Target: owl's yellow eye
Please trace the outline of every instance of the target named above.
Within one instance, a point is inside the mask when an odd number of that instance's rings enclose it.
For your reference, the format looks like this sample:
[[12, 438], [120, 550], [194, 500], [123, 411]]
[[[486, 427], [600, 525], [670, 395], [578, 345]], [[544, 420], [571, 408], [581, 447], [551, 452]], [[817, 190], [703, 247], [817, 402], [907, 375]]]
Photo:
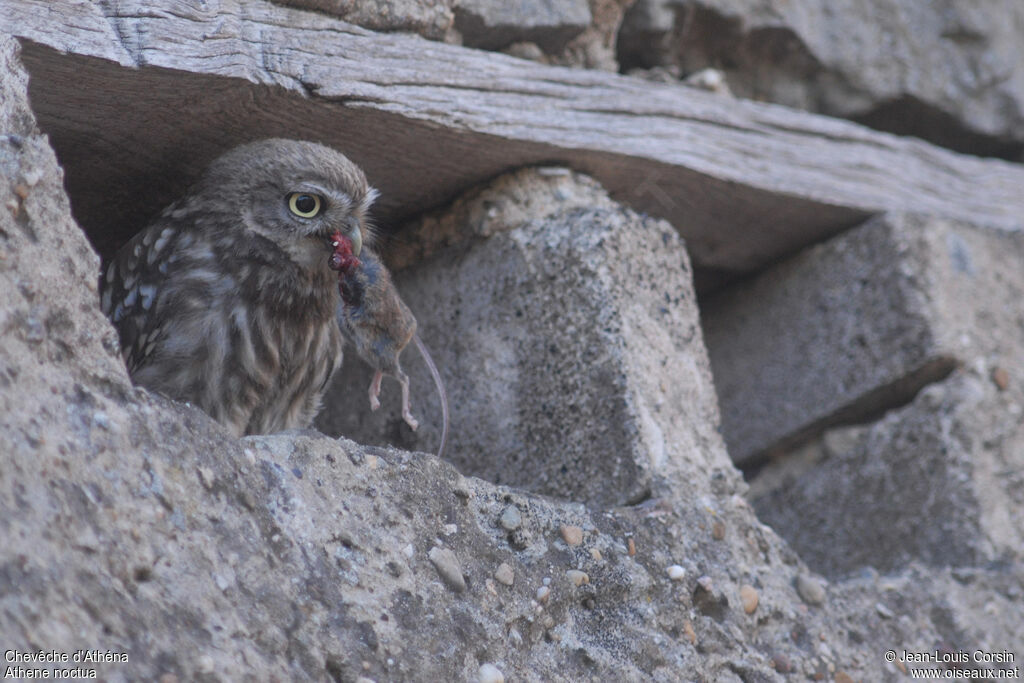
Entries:
[[292, 193], [288, 195], [288, 205], [291, 212], [297, 216], [304, 218], [311, 218], [316, 216], [320, 212], [322, 205], [321, 199], [318, 195], [303, 193]]

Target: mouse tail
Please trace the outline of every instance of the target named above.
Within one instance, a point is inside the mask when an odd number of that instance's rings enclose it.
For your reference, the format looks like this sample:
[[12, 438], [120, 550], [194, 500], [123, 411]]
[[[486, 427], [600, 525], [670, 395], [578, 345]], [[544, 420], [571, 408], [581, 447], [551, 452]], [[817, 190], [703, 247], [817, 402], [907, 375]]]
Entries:
[[430, 354], [417, 333], [414, 333], [413, 340], [419, 352], [427, 366], [433, 379], [439, 395], [442, 411], [442, 426], [440, 443], [437, 453], [438, 457], [443, 457], [447, 443], [449, 424], [449, 408], [447, 394], [443, 381], [437, 368]]

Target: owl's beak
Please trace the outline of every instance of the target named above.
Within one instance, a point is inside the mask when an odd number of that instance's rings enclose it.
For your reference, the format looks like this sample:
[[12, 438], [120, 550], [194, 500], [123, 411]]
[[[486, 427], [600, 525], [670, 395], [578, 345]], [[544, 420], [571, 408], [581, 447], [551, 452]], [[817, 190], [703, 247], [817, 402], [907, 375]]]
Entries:
[[349, 218], [345, 224], [345, 230], [344, 234], [352, 241], [352, 252], [355, 257], [360, 254], [363, 242], [362, 237], [361, 224], [359, 220], [354, 218]]

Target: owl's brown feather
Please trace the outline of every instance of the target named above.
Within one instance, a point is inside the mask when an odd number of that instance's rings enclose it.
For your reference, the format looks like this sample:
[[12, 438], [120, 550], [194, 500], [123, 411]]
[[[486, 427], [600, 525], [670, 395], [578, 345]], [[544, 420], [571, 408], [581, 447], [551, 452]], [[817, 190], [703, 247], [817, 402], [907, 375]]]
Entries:
[[[120, 250], [101, 279], [103, 309], [118, 330], [126, 363], [135, 384], [196, 405], [237, 434], [267, 433], [308, 425], [319, 408], [321, 395], [334, 370], [341, 365], [342, 342], [335, 315], [338, 307], [337, 276], [327, 265], [331, 252], [328, 236], [337, 230], [361, 240], [366, 210], [375, 196], [360, 169], [335, 150], [311, 143], [283, 140], [268, 140], [239, 147], [216, 160], [187, 196], [172, 205]], [[294, 193], [314, 194], [322, 200], [322, 208], [315, 218], [303, 218], [288, 209], [288, 197]]]

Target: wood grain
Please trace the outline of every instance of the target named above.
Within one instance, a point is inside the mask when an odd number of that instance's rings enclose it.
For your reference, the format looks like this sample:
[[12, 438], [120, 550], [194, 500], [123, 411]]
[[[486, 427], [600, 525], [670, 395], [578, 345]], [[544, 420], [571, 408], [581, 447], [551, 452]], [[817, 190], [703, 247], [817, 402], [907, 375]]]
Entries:
[[771, 105], [730, 99], [674, 85], [657, 84], [609, 73], [553, 67], [401, 34], [377, 34], [320, 14], [253, 0], [149, 1], [0, 0], [0, 29], [21, 37], [34, 108], [65, 166], [77, 217], [103, 253], [140, 227], [145, 218], [182, 191], [206, 161], [239, 142], [268, 135], [316, 139], [338, 147], [362, 166], [383, 195], [376, 214], [384, 231], [496, 174], [526, 164], [557, 162], [594, 175], [618, 200], [671, 221], [687, 240], [693, 259], [701, 268], [735, 273], [752, 270], [886, 210], [924, 212], [1017, 230], [1024, 224], [1024, 169], [1011, 163], [964, 156], [912, 139], [883, 134], [846, 122]]

